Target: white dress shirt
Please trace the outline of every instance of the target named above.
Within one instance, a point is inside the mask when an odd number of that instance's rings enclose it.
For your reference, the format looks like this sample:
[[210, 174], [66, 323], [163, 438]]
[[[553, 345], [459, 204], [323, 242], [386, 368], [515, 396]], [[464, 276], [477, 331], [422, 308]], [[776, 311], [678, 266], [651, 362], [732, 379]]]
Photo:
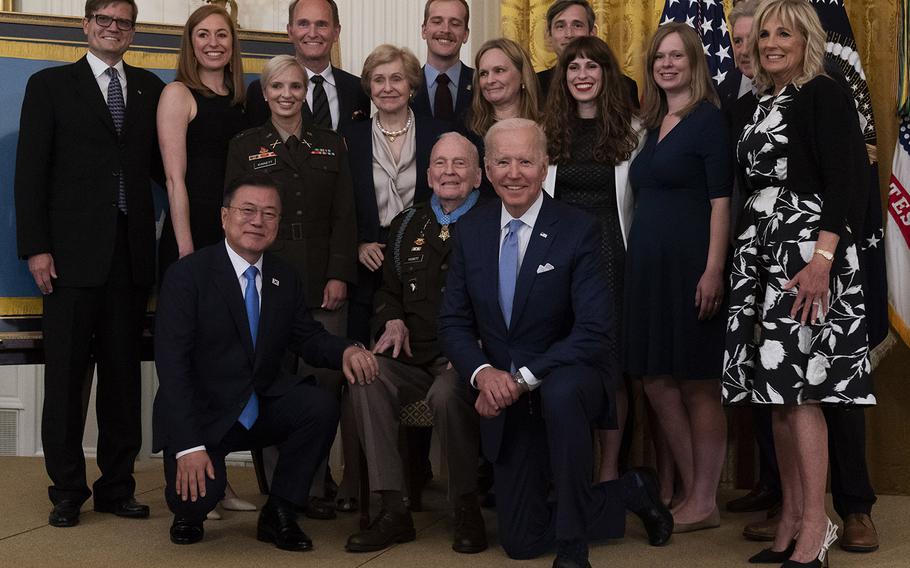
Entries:
[[[224, 242], [228, 256], [231, 262], [238, 280], [242, 295], [245, 300], [247, 282], [244, 273], [250, 266], [255, 266], [258, 271], [256, 277], [256, 289], [261, 299], [262, 281], [262, 257], [261, 255], [255, 264], [250, 264], [231, 248], [226, 239]], [[203, 445], [201, 445], [176, 452], [176, 459], [193, 452], [203, 451], [207, 448]]]
[[[519, 272], [538, 216], [544, 199], [542, 189], [536, 200], [519, 219], [522, 223], [517, 233], [519, 248], [518, 256], [519, 264]], [[503, 204], [501, 208], [499, 250], [501, 256], [502, 245], [508, 233], [508, 225], [514, 219]], [[534, 390], [540, 386], [540, 382], [527, 367], [520, 367], [519, 371], [527, 384], [530, 390]], [[476, 376], [481, 370], [492, 365], [488, 364], [482, 364], [472, 374], [470, 380], [471, 385], [476, 389]]]
[[[90, 51], [88, 51], [86, 57], [106, 104], [107, 102], [108, 90], [110, 82], [110, 77], [107, 73], [107, 69], [111, 66], [99, 58]], [[124, 106], [127, 104], [127, 82], [122, 59], [113, 66], [117, 72], [121, 83]]]
[[335, 82], [332, 67], [330, 63], [322, 72], [318, 73], [313, 72], [309, 68], [305, 68], [308, 80], [308, 85], [306, 97], [307, 105], [311, 112], [313, 111], [313, 102], [312, 77], [316, 75], [320, 75], [324, 78], [323, 87], [326, 94], [329, 106], [331, 121], [333, 130], [337, 130], [339, 121], [340, 113], [337, 88]]

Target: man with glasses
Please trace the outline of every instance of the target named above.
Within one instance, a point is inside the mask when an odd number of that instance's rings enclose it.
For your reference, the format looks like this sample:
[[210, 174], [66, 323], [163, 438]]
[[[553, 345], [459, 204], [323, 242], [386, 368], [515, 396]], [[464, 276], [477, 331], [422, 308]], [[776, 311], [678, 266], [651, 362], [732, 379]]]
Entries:
[[228, 184], [220, 213], [226, 241], [201, 249], [172, 265], [165, 275], [158, 301], [155, 336], [155, 359], [160, 385], [154, 405], [153, 451], [164, 451], [165, 497], [174, 518], [169, 534], [174, 544], [192, 544], [202, 539], [205, 515], [223, 498], [226, 480], [224, 457], [231, 451], [276, 445], [279, 453], [267, 501], [260, 513], [256, 537], [285, 550], [308, 551], [313, 544], [296, 523], [296, 508], [305, 506], [314, 472], [327, 454], [338, 424], [339, 408], [334, 396], [303, 378], [281, 370], [284, 350], [292, 350], [313, 366], [342, 370], [349, 381], [363, 383], [378, 374], [376, 358], [366, 349], [330, 334], [308, 312], [301, 279], [294, 267], [266, 251], [276, 240], [282, 204], [276, 183], [265, 173], [243, 175]]
[[[93, 494], [95, 511], [133, 518], [148, 518], [150, 508], [134, 501], [133, 464], [142, 442], [140, 419], [140, 338], [148, 291], [155, 277], [155, 227], [150, 175], [160, 171], [156, 130], [156, 107], [163, 83], [149, 72], [125, 64], [121, 59], [133, 40], [137, 9], [134, 0], [87, 0], [82, 24], [88, 45], [88, 54], [73, 64], [44, 69], [29, 78], [22, 105], [15, 177], [18, 254], [25, 260], [43, 298], [43, 329], [45, 361], [42, 442], [47, 470], [52, 482], [48, 492], [54, 507], [48, 519], [51, 526], [68, 527], [77, 524], [81, 505]], [[98, 364], [97, 411], [99, 430], [96, 459], [102, 476], [88, 489], [82, 448], [84, 391], [91, 360]]]

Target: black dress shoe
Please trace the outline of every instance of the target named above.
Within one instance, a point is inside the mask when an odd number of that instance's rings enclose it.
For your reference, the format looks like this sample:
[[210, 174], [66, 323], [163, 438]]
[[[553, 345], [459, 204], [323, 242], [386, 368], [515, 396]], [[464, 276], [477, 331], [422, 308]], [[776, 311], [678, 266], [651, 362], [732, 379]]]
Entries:
[[471, 554], [482, 552], [488, 548], [488, 544], [485, 529], [485, 523], [481, 513], [480, 508], [475, 499], [473, 504], [458, 506], [455, 510], [455, 520], [452, 550], [460, 553]]
[[203, 523], [200, 521], [193, 521], [180, 517], [175, 516], [170, 529], [170, 539], [172, 543], [180, 545], [187, 545], [196, 543], [202, 540], [204, 535]]
[[762, 550], [748, 559], [748, 563], [769, 564], [780, 564], [789, 559], [795, 548], [796, 542], [794, 539], [785, 551], [775, 551], [770, 548], [766, 548]]
[[129, 497], [122, 500], [108, 503], [98, 502], [94, 503], [94, 512], [111, 513], [119, 517], [132, 518], [148, 518], [150, 513], [149, 506], [138, 503], [133, 497]]
[[345, 547], [348, 552], [370, 552], [382, 550], [395, 543], [402, 543], [412, 541], [417, 537], [410, 512], [398, 513], [382, 510], [377, 518], [370, 524], [369, 528], [353, 535], [349, 538]]
[[67, 499], [64, 499], [55, 504], [48, 517], [48, 521], [51, 526], [60, 527], [71, 527], [78, 524], [81, 504], [79, 501]]
[[586, 561], [584, 563], [580, 563], [576, 560], [571, 558], [561, 556], [557, 556], [554, 560], [552, 567], [555, 568], [592, 568], [590, 562]]
[[757, 486], [744, 496], [727, 502], [725, 506], [728, 511], [736, 513], [761, 511], [770, 509], [781, 501], [781, 496], [780, 491], [776, 491], [764, 486]]
[[300, 528], [296, 521], [296, 513], [293, 507], [276, 503], [270, 499], [263, 507], [258, 518], [257, 531], [257, 539], [264, 542], [274, 543], [278, 549], [293, 551], [307, 551], [313, 549], [312, 541]]
[[635, 468], [628, 471], [621, 479], [624, 485], [626, 501], [626, 508], [634, 513], [643, 521], [651, 546], [661, 546], [667, 543], [672, 535], [674, 527], [674, 520], [669, 510], [660, 500], [659, 485], [654, 472], [645, 468]]
[[306, 517], [319, 520], [330, 520], [336, 518], [335, 508], [331, 501], [327, 501], [321, 498], [315, 497], [310, 497], [308, 502], [303, 512]]

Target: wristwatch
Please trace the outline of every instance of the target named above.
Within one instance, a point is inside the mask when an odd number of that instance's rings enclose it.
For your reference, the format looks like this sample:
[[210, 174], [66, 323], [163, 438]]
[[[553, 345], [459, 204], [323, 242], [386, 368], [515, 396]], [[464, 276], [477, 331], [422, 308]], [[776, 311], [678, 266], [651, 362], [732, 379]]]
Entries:
[[525, 391], [529, 391], [530, 390], [529, 386], [520, 371], [515, 371], [511, 377], [514, 382]]

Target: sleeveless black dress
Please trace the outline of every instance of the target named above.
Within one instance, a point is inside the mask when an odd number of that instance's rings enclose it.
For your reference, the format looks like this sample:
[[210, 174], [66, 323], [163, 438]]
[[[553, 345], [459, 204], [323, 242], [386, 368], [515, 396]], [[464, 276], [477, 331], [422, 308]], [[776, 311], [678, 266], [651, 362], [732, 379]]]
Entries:
[[[195, 250], [215, 243], [223, 238], [220, 216], [226, 162], [229, 142], [238, 133], [246, 128], [242, 105], [231, 105], [232, 95], [206, 97], [195, 91], [191, 91], [197, 106], [197, 114], [188, 126], [186, 136], [186, 149], [187, 159], [185, 181], [189, 201], [190, 225]], [[159, 276], [163, 277], [167, 268], [178, 259], [178, 251], [170, 214], [165, 221], [159, 245]]]

